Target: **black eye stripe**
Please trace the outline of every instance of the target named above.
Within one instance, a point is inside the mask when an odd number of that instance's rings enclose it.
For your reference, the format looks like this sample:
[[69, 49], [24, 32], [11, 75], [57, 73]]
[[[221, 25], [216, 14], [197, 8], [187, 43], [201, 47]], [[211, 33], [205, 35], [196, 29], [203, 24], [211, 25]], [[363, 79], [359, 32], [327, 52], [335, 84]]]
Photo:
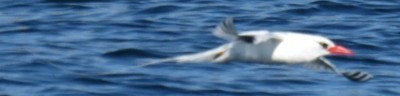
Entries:
[[320, 42], [319, 44], [324, 48], [326, 49], [328, 46], [328, 44]]

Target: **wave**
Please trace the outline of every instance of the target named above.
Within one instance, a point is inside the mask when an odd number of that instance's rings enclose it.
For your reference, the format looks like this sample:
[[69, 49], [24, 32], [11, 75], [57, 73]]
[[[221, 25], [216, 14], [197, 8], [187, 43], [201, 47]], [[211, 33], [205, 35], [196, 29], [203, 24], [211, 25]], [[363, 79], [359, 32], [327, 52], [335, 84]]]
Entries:
[[160, 58], [164, 58], [168, 56], [164, 55], [163, 55], [159, 52], [147, 50], [142, 49], [128, 48], [126, 49], [121, 49], [117, 50], [104, 53], [103, 56], [118, 57], [132, 57], [130, 56], [139, 57], [145, 57]]

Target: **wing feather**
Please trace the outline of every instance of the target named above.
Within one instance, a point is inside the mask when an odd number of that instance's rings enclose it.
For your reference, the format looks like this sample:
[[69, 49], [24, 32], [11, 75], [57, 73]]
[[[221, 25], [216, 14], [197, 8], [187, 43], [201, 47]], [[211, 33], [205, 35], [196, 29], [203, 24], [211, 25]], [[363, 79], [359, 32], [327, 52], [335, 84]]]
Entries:
[[216, 28], [213, 32], [214, 35], [221, 38], [232, 41], [233, 40], [235, 40], [238, 36], [236, 29], [233, 24], [234, 24], [233, 22], [233, 18], [231, 17], [229, 18], [228, 18], [221, 22]]

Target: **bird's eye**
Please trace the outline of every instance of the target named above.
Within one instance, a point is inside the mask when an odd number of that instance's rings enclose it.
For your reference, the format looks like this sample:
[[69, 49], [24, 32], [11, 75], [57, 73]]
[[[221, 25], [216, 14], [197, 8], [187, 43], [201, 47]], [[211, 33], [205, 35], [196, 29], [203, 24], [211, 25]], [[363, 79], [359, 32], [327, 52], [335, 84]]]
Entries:
[[324, 49], [328, 48], [328, 44], [322, 42], [319, 43]]

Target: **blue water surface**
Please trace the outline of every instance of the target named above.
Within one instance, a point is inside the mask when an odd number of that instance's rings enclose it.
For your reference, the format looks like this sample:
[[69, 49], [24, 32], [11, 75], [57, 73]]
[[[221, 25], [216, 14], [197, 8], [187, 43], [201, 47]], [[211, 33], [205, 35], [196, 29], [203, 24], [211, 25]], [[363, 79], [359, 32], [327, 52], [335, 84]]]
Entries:
[[[0, 0], [0, 96], [7, 96], [229, 96], [233, 95], [246, 96], [256, 95], [261, 96], [400, 96], [400, 90], [400, 27], [400, 1], [396, 0]], [[374, 79], [363, 83], [350, 81], [344, 78], [329, 72], [313, 70], [299, 66], [288, 66], [253, 64], [236, 62], [231, 62], [224, 64], [202, 63], [186, 63], [182, 64], [166, 63], [135, 69], [131, 67], [151, 60], [199, 52], [211, 49], [227, 42], [212, 35], [211, 32], [219, 22], [228, 17], [235, 17], [235, 25], [239, 31], [266, 29], [270, 30], [295, 31], [325, 36], [330, 38], [337, 43], [350, 48], [357, 54], [352, 57], [328, 57], [338, 68], [350, 70], [359, 70], [368, 72], [374, 75]]]

